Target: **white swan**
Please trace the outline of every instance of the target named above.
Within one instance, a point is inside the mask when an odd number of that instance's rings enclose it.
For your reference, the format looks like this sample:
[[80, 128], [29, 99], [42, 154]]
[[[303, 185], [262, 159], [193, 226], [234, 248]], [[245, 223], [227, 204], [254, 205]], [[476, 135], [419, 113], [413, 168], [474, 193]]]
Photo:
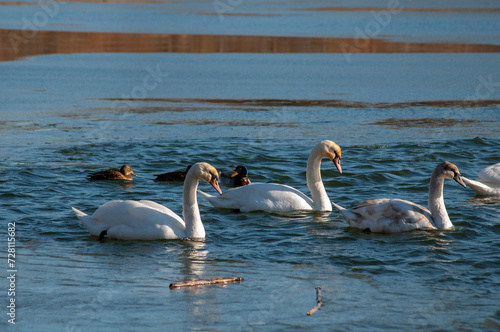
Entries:
[[78, 218], [90, 233], [101, 238], [105, 235], [111, 238], [129, 240], [148, 240], [185, 238], [200, 239], [205, 239], [205, 230], [201, 220], [197, 200], [197, 194], [198, 180], [201, 179], [209, 183], [221, 194], [218, 182], [218, 171], [208, 163], [198, 163], [192, 166], [186, 177], [183, 190], [183, 212], [184, 220], [168, 208], [155, 202], [146, 200], [136, 201], [129, 200], [125, 201], [119, 200], [107, 202], [101, 206], [90, 216], [72, 207]]
[[307, 180], [307, 185], [311, 193], [312, 199], [296, 189], [287, 185], [267, 183], [255, 183], [225, 191], [222, 195], [216, 197], [202, 192], [203, 196], [215, 207], [223, 208], [227, 208], [244, 212], [255, 211], [260, 210], [270, 212], [287, 212], [297, 210], [331, 211], [332, 207], [331, 202], [326, 192], [321, 178], [320, 169], [322, 156], [325, 156], [332, 160], [340, 173], [342, 173], [340, 164], [341, 150], [339, 146], [332, 141], [326, 140], [319, 143], [311, 152], [307, 164], [306, 176]]
[[487, 167], [480, 171], [476, 180], [471, 180], [464, 177], [463, 176], [463, 180], [474, 190], [477, 195], [486, 196], [500, 196], [500, 163], [498, 163]]
[[452, 179], [465, 187], [458, 169], [455, 165], [449, 162], [443, 162], [436, 167], [432, 174], [429, 187], [428, 209], [424, 207], [408, 201], [399, 199], [381, 199], [369, 200], [358, 204], [350, 210], [344, 208], [334, 203], [332, 204], [339, 210], [346, 221], [352, 227], [383, 233], [393, 233], [421, 229], [434, 230], [438, 229], [443, 230], [452, 229], [453, 225], [450, 220], [444, 203], [443, 194], [444, 178]]

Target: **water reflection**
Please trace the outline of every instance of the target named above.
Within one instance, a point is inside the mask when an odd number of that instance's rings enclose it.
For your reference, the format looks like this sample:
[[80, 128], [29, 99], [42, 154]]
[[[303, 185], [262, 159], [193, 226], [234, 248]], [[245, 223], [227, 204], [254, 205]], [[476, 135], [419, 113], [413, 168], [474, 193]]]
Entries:
[[[139, 113], [155, 113], [167, 110], [177, 112], [198, 110], [191, 105], [198, 104], [219, 105], [231, 107], [241, 107], [247, 110], [251, 107], [255, 111], [260, 107], [264, 111], [268, 111], [268, 107], [316, 107], [339, 108], [370, 109], [403, 109], [419, 107], [452, 108], [466, 108], [489, 107], [500, 105], [500, 99], [454, 100], [425, 100], [402, 102], [367, 102], [336, 99], [229, 99], [224, 99], [184, 98], [92, 98], [92, 100], [123, 102], [163, 103], [186, 104], [183, 108], [176, 106], [176, 108], [168, 107], [161, 107], [141, 106], [129, 109], [130, 112]], [[437, 120], [434, 118], [412, 119], [403, 119], [405, 120], [391, 118], [373, 124], [388, 124], [412, 122], [422, 122], [417, 124], [427, 126], [432, 123], [436, 123], [442, 126], [447, 126], [451, 123], [459, 123], [472, 124], [480, 120]]]
[[484, 197], [480, 196], [476, 196], [467, 200], [469, 202], [474, 205], [479, 206], [485, 205], [494, 206], [500, 206], [500, 196], [492, 196]]
[[[442, 8], [426, 8], [422, 7], [418, 8], [406, 7], [402, 7], [396, 6], [398, 12], [402, 11], [407, 12], [463, 12], [468, 13], [473, 12], [496, 13], [500, 11], [500, 8], [479, 8], [481, 7], [473, 8]], [[319, 11], [366, 11], [368, 12], [376, 10], [387, 9], [380, 7], [318, 7], [316, 8], [300, 8], [300, 10]], [[396, 3], [399, 4], [399, 2]]]
[[383, 39], [336, 38], [328, 37], [253, 36], [237, 35], [170, 34], [124, 33], [63, 31], [22, 30], [0, 29], [0, 61], [11, 61], [24, 57], [48, 54], [55, 54], [123, 52], [130, 53], [278, 53], [465, 53], [500, 52], [500, 45], [455, 43], [423, 42], [395, 42]]
[[315, 212], [312, 216], [312, 221], [316, 223], [322, 223], [329, 222], [331, 219], [330, 214], [331, 216], [332, 212]]
[[[180, 271], [186, 278], [185, 280], [189, 280], [202, 278], [204, 274], [204, 269], [207, 257], [209, 252], [206, 248], [206, 243], [203, 241], [195, 241], [188, 239], [182, 241], [184, 248], [179, 255], [181, 259], [183, 265]], [[168, 249], [168, 243], [167, 246]]]

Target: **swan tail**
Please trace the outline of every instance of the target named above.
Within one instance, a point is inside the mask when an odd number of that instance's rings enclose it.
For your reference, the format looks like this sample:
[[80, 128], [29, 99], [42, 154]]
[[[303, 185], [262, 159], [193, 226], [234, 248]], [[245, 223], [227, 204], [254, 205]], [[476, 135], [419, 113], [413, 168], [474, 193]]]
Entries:
[[500, 188], [492, 188], [478, 181], [471, 180], [464, 177], [462, 177], [463, 181], [469, 185], [471, 189], [473, 189], [476, 194], [481, 196], [500, 195]]
[[210, 204], [214, 205], [214, 202], [213, 202], [215, 198], [213, 195], [203, 192], [205, 191], [198, 190], [199, 193], [202, 194], [202, 195]]
[[80, 221], [91, 234], [96, 236], [100, 236], [102, 232], [107, 230], [107, 229], [106, 225], [96, 222], [92, 217], [81, 211], [73, 207], [72, 208], [72, 209]]
[[358, 219], [358, 215], [357, 215], [353, 212], [333, 202], [332, 201], [332, 205], [339, 210], [343, 217], [349, 225], [351, 225], [351, 221], [354, 220]]
[[200, 190], [197, 191], [202, 194], [205, 199], [213, 206], [216, 207], [215, 200], [216, 198], [214, 196], [204, 192]]
[[220, 208], [233, 208], [231, 200], [221, 195], [217, 196], [213, 196], [200, 190], [197, 191], [202, 194], [205, 198], [213, 207]]
[[343, 210], [347, 210], [345, 208], [333, 202], [331, 202], [334, 207], [338, 209], [338, 210], [342, 212]]

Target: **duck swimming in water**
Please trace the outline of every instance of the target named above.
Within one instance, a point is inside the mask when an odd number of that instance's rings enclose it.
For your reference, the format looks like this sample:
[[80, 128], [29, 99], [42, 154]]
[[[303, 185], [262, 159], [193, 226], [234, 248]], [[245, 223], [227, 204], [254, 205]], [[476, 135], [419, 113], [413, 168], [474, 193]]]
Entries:
[[133, 171], [131, 166], [127, 165], [123, 165], [119, 171], [112, 169], [96, 172], [87, 176], [88, 181], [107, 180], [129, 180], [129, 181], [133, 180], [132, 175], [137, 176]]
[[219, 173], [220, 182], [229, 186], [238, 187], [245, 186], [251, 183], [250, 179], [248, 177], [248, 169], [244, 166], [238, 166], [233, 170], [223, 171]]
[[152, 181], [159, 182], [184, 182], [186, 175], [192, 166], [193, 165], [189, 165], [185, 170], [181, 170], [154, 175], [157, 177]]

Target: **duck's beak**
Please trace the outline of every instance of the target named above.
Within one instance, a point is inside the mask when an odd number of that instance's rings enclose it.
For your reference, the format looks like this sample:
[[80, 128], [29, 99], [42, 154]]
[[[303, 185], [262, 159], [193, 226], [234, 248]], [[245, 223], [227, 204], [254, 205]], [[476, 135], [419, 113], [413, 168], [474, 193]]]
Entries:
[[231, 178], [236, 176], [240, 174], [236, 171], [234, 171], [230, 176]]
[[210, 183], [216, 191], [220, 194], [222, 194], [222, 192], [219, 185], [217, 178], [213, 178], [210, 182]]
[[137, 175], [133, 172], [129, 174], [136, 176], [137, 178]]
[[461, 174], [456, 174], [453, 179], [458, 183], [464, 187], [466, 187], [466, 185], [463, 181], [460, 175]]

